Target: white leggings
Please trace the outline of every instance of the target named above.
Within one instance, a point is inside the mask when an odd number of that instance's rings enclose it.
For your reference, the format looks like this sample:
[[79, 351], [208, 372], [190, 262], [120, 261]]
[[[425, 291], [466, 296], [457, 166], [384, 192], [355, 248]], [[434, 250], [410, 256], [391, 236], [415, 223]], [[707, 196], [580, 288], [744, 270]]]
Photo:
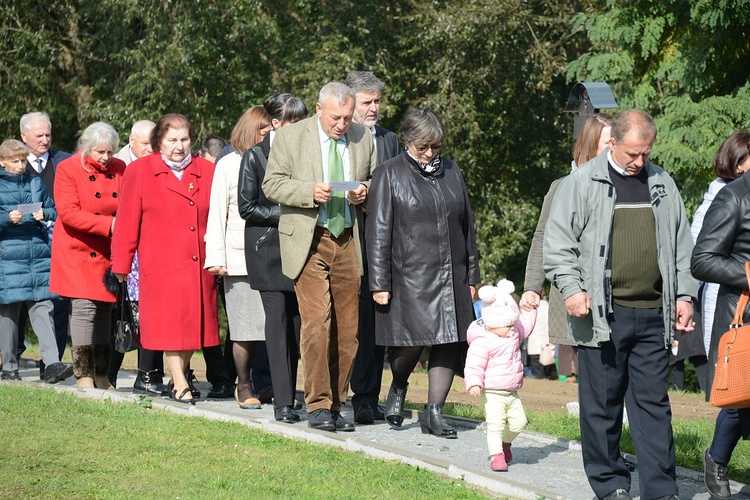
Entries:
[[503, 452], [502, 444], [512, 442], [527, 425], [527, 420], [523, 406], [517, 392], [499, 391], [484, 391], [487, 429], [487, 440], [490, 456]]

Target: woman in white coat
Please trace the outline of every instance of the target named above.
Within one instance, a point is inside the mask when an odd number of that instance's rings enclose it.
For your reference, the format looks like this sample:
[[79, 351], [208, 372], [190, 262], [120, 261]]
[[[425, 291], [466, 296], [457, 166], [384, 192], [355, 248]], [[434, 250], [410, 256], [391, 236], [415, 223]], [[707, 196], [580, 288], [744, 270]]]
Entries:
[[255, 106], [248, 111], [251, 120], [241, 120], [237, 126], [249, 129], [244, 131], [235, 130], [232, 134], [250, 139], [242, 151], [236, 151], [221, 158], [217, 164], [212, 186], [206, 241], [206, 261], [203, 268], [216, 275], [223, 277], [230, 336], [233, 343], [232, 351], [237, 371], [237, 386], [234, 396], [242, 409], [261, 409], [261, 403], [254, 393], [250, 379], [251, 363], [257, 342], [265, 340], [265, 316], [259, 291], [252, 289], [249, 282], [244, 249], [244, 238], [245, 222], [239, 215], [237, 198], [240, 163], [243, 151], [261, 140], [261, 129], [271, 122], [263, 106]]

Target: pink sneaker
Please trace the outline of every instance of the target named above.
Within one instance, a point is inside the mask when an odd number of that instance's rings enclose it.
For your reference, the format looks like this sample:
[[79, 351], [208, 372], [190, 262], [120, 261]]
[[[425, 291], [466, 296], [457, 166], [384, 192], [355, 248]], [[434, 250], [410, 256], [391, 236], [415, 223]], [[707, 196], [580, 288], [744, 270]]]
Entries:
[[499, 453], [491, 456], [491, 470], [498, 472], [503, 471], [507, 471], [508, 467], [503, 453]]
[[503, 442], [502, 446], [503, 450], [503, 455], [504, 453], [506, 463], [510, 463], [512, 460], [512, 458], [511, 443], [507, 443]]

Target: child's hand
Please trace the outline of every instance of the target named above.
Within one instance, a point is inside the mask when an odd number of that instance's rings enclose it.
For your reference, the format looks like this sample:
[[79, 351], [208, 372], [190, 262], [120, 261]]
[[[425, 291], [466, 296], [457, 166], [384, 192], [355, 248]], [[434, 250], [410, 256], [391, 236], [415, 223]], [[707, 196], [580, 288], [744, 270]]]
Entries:
[[481, 394], [481, 388], [478, 386], [473, 386], [469, 389], [468, 393], [474, 397], [479, 397]]
[[540, 296], [537, 292], [531, 291], [525, 291], [520, 300], [519, 305], [521, 309], [528, 311], [538, 308], [540, 303]]

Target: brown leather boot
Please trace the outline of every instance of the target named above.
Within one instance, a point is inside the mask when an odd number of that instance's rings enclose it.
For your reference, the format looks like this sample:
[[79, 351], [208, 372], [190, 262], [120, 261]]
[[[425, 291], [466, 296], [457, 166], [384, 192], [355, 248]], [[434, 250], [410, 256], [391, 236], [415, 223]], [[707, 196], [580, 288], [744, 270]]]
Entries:
[[82, 388], [95, 388], [94, 381], [95, 370], [94, 359], [94, 345], [85, 345], [83, 346], [75, 346], [71, 347], [71, 352], [74, 364], [74, 372], [77, 387]]

